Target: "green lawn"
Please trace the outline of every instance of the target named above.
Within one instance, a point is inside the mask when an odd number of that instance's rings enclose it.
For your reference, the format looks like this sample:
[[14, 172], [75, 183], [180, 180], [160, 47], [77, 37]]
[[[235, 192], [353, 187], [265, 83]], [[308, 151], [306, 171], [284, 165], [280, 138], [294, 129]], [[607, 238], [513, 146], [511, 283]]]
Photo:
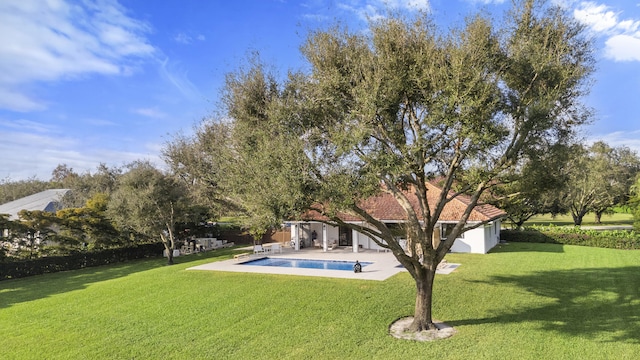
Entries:
[[[615, 213], [611, 215], [603, 215], [601, 218], [601, 224], [595, 224], [595, 215], [592, 213], [588, 213], [583, 219], [582, 226], [605, 225], [633, 225], [633, 215], [624, 213]], [[545, 225], [553, 224], [558, 226], [567, 225], [573, 225], [574, 223], [570, 214], [563, 215], [559, 215], [554, 218], [550, 215], [546, 214], [535, 216], [528, 220], [525, 225]]]
[[403, 273], [383, 282], [184, 270], [188, 267], [231, 256], [229, 250], [178, 258], [175, 266], [163, 266], [163, 260], [150, 260], [0, 282], [0, 359], [412, 359], [633, 359], [640, 353], [640, 252], [545, 244], [512, 243], [486, 255], [450, 254], [447, 260], [463, 264], [453, 274], [436, 277], [434, 316], [454, 326], [459, 332], [450, 339], [427, 343], [398, 340], [387, 335], [387, 328], [395, 319], [412, 313], [414, 302], [414, 286], [409, 274]]

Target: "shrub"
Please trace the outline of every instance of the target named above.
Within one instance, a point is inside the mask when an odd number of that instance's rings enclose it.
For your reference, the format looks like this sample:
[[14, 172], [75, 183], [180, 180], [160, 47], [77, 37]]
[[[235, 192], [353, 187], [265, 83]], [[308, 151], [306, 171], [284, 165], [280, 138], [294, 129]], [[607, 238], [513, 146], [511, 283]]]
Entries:
[[137, 259], [162, 256], [163, 246], [164, 245], [157, 243], [94, 251], [78, 252], [69, 255], [61, 256], [51, 256], [32, 259], [27, 259], [13, 260], [9, 258], [5, 258], [3, 262], [0, 262], [0, 280], [19, 278], [36, 275], [103, 265]]
[[617, 230], [597, 231], [599, 230], [583, 230], [579, 228], [550, 226], [535, 226], [528, 227], [523, 230], [501, 230], [501, 240], [509, 242], [519, 242], [552, 243], [570, 245], [590, 246], [595, 247], [621, 249], [640, 249], [640, 233], [635, 231]]

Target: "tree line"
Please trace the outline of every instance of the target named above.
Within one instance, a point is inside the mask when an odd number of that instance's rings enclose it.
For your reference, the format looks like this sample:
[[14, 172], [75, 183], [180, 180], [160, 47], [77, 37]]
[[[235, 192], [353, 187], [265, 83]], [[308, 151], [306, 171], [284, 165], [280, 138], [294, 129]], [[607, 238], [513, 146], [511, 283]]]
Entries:
[[601, 141], [589, 145], [578, 142], [554, 146], [549, 152], [528, 160], [520, 167], [514, 170], [519, 173], [518, 180], [512, 182], [508, 179], [491, 193], [492, 198], [488, 200], [507, 212], [507, 218], [516, 228], [520, 228], [531, 217], [544, 214], [558, 215], [571, 214], [575, 226], [581, 225], [586, 214], [590, 213], [595, 215], [594, 223], [600, 223], [603, 214], [612, 214], [615, 210], [633, 213], [638, 204], [637, 181], [640, 181], [640, 159], [637, 153], [626, 146], [612, 147]]
[[4, 203], [48, 189], [70, 189], [61, 200], [61, 209], [54, 213], [38, 210], [21, 210], [17, 219], [10, 220], [8, 214], [0, 214], [0, 229], [4, 229], [0, 257], [9, 255], [19, 258], [31, 258], [43, 256], [72, 254], [79, 251], [108, 249], [161, 241], [169, 254], [169, 263], [173, 262], [172, 251], [177, 247], [179, 239], [183, 240], [189, 236], [203, 236], [208, 230], [203, 225], [210, 219], [217, 217], [212, 208], [201, 207], [191, 200], [195, 194], [190, 193], [186, 184], [171, 174], [162, 171], [147, 161], [136, 161], [121, 167], [109, 167], [104, 164], [99, 165], [96, 171], [79, 174], [65, 164], [61, 164], [53, 170], [51, 179], [47, 181], [32, 179], [17, 181], [4, 180], [0, 186], [0, 202]]

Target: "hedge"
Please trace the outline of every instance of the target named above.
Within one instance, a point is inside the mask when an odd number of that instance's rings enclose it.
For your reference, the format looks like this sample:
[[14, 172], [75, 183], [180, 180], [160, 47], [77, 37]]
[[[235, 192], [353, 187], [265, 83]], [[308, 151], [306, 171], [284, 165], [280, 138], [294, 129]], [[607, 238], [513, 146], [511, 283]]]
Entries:
[[141, 245], [95, 251], [80, 252], [64, 256], [53, 256], [30, 259], [11, 260], [6, 258], [0, 264], [0, 280], [19, 278], [47, 273], [79, 269], [127, 261], [136, 259], [156, 257], [161, 257], [165, 246], [159, 243]]
[[530, 227], [523, 230], [501, 230], [500, 239], [507, 242], [556, 243], [557, 244], [587, 246], [604, 248], [621, 249], [640, 249], [640, 233], [634, 231], [618, 230], [609, 230], [605, 231], [593, 230], [582, 230], [578, 228], [548, 226], [546, 227]]

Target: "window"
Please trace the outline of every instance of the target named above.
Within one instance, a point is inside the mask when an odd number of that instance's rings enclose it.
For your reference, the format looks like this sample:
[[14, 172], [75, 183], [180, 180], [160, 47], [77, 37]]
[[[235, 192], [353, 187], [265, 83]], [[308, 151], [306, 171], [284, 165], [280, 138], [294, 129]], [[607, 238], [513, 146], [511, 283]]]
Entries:
[[[441, 224], [441, 237], [442, 239], [446, 239], [449, 234], [453, 231], [453, 228], [457, 225], [454, 223], [443, 223], [445, 224]], [[457, 238], [464, 238], [464, 233], [463, 233], [459, 235], [458, 236]]]

